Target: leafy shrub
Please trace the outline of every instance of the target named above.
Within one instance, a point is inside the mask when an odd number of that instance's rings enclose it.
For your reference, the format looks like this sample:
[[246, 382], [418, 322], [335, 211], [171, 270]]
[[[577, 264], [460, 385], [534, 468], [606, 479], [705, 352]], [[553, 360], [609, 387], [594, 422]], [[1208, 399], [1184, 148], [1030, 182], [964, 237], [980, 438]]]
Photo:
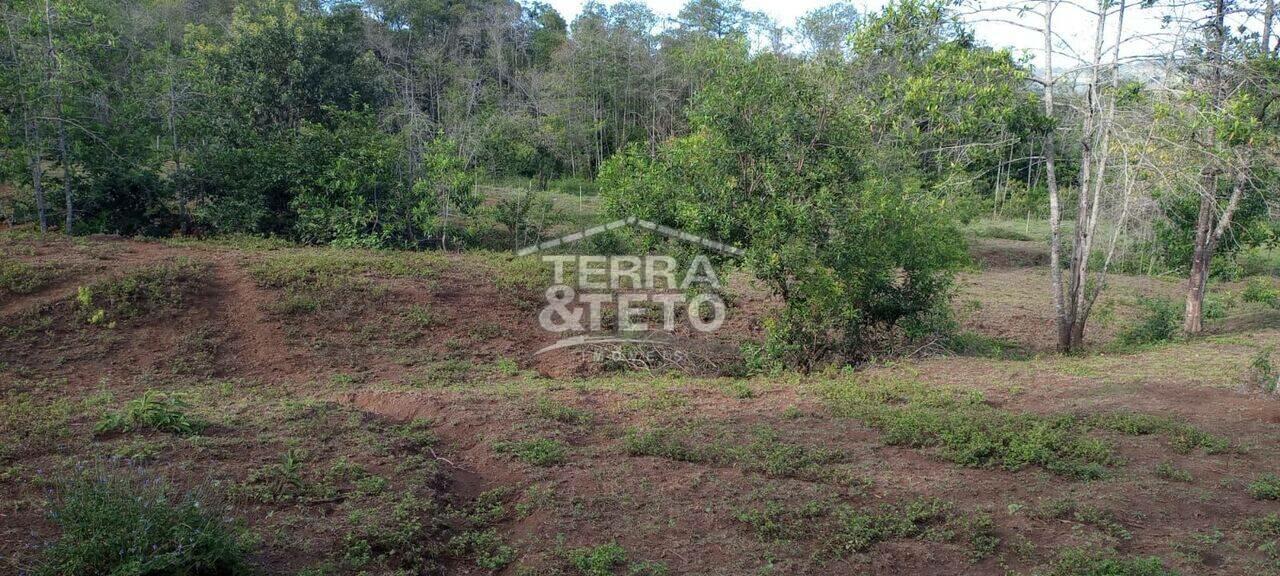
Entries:
[[495, 443], [493, 447], [496, 452], [503, 454], [509, 454], [526, 463], [537, 466], [552, 466], [564, 463], [566, 459], [567, 446], [559, 441], [550, 439], [540, 438], [526, 440], [501, 442]]
[[245, 559], [247, 551], [237, 531], [221, 518], [208, 500], [194, 493], [174, 495], [166, 483], [157, 479], [101, 471], [95, 474], [82, 474], [63, 485], [52, 505], [52, 518], [62, 529], [61, 538], [43, 552], [42, 562], [36, 573], [40, 575], [174, 575], [206, 576], [250, 574]]
[[1254, 498], [1260, 500], [1280, 500], [1280, 477], [1275, 474], [1268, 473], [1259, 477], [1247, 487], [1248, 492]]
[[1182, 308], [1168, 299], [1140, 297], [1138, 301], [1144, 312], [1137, 323], [1123, 331], [1119, 336], [1119, 340], [1123, 345], [1136, 346], [1152, 344], [1173, 340], [1179, 333], [1182, 320]]
[[1280, 308], [1280, 287], [1275, 286], [1275, 283], [1265, 278], [1256, 277], [1249, 280], [1241, 294], [1242, 301], [1247, 302], [1264, 304], [1273, 308]]
[[186, 436], [198, 433], [205, 426], [202, 422], [187, 415], [186, 411], [190, 406], [182, 396], [174, 394], [167, 394], [148, 389], [140, 398], [129, 401], [123, 410], [108, 413], [100, 420], [95, 429], [95, 433], [124, 432], [145, 428]]

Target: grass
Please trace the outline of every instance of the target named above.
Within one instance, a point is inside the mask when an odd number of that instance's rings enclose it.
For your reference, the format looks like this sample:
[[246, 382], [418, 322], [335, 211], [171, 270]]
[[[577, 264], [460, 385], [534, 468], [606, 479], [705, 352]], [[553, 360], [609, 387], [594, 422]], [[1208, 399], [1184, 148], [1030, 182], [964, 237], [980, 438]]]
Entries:
[[623, 451], [630, 456], [653, 456], [677, 461], [737, 466], [742, 469], [775, 477], [793, 477], [817, 481], [837, 479], [836, 475], [826, 466], [840, 461], [843, 456], [837, 452], [784, 441], [777, 430], [766, 426], [760, 426], [753, 429], [748, 443], [736, 445], [718, 439], [711, 441], [699, 441], [699, 430], [692, 427], [655, 426], [647, 429], [632, 429], [623, 437]]
[[117, 322], [153, 316], [183, 309], [188, 303], [193, 293], [203, 287], [207, 276], [208, 265], [179, 257], [173, 261], [145, 266], [119, 277], [79, 287], [74, 301], [78, 317], [84, 322], [93, 325], [113, 326]]
[[1073, 416], [1045, 416], [1015, 413], [987, 405], [981, 393], [931, 387], [912, 381], [837, 381], [825, 385], [822, 393], [836, 415], [858, 419], [879, 430], [886, 444], [932, 449], [943, 459], [968, 467], [997, 467], [1015, 471], [1035, 464], [1057, 474], [1086, 479], [1100, 478], [1114, 459], [1111, 446], [1086, 434], [1087, 429]]
[[[444, 265], [444, 258], [438, 254], [425, 252], [383, 252], [329, 249], [325, 250], [296, 250], [272, 252], [248, 267], [249, 274], [260, 287], [283, 290], [283, 296], [269, 305], [269, 311], [285, 315], [304, 315], [326, 312], [343, 314], [359, 308], [368, 301], [380, 299], [387, 290], [375, 278], [410, 278], [420, 280], [430, 280], [436, 277]], [[408, 311], [405, 317], [411, 322], [426, 325], [434, 324], [436, 319], [419, 311]]]
[[95, 433], [102, 434], [117, 432], [127, 432], [143, 429], [150, 429], [185, 436], [197, 434], [206, 424], [190, 416], [186, 413], [190, 406], [181, 395], [163, 393], [152, 390], [148, 390], [140, 397], [128, 402], [122, 410], [106, 413], [95, 427]]
[[494, 444], [493, 448], [496, 453], [510, 455], [527, 464], [543, 467], [554, 466], [562, 464], [567, 460], [567, 447], [564, 443], [557, 440], [541, 438], [523, 440], [498, 442]]
[[932, 535], [945, 536], [938, 531], [951, 516], [952, 503], [934, 499], [918, 499], [905, 504], [880, 506], [872, 510], [866, 510], [847, 507], [839, 512], [838, 530], [830, 543], [844, 554], [865, 552], [878, 542], [895, 539], [922, 538]]
[[782, 502], [769, 500], [757, 507], [737, 510], [734, 515], [735, 519], [749, 526], [754, 534], [763, 541], [789, 540], [800, 537], [810, 532], [816, 522], [830, 515], [831, 511], [828, 505], [818, 501], [809, 501], [799, 506], [788, 506]]
[[100, 471], [75, 477], [62, 487], [53, 503], [51, 516], [62, 530], [61, 539], [43, 551], [37, 574], [250, 574], [245, 558], [248, 552], [239, 531], [225, 522], [212, 502], [196, 493], [176, 495], [163, 480], [133, 474]]
[[1124, 411], [1113, 411], [1094, 415], [1086, 419], [1087, 423], [1094, 427], [1133, 436], [1160, 434], [1167, 437], [1175, 451], [1182, 453], [1188, 453], [1196, 449], [1202, 449], [1208, 454], [1216, 454], [1226, 452], [1232, 449], [1228, 439], [1205, 432], [1183, 421], [1164, 416]]
[[1171, 481], [1190, 483], [1194, 480], [1191, 474], [1184, 470], [1177, 468], [1171, 462], [1165, 461], [1158, 464], [1154, 471], [1156, 477]]
[[570, 406], [547, 397], [539, 397], [533, 407], [534, 413], [544, 419], [570, 425], [585, 425], [590, 423], [592, 419], [591, 413], [585, 410]]

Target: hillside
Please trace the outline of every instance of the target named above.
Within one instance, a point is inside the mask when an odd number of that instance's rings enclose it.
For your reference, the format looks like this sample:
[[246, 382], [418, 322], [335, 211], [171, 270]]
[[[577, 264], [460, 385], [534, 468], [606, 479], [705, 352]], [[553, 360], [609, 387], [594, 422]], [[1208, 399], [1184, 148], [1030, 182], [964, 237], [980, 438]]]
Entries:
[[[1280, 313], [1244, 306], [1196, 340], [1122, 349], [1111, 340], [1138, 316], [1137, 295], [1177, 294], [1180, 283], [1118, 276], [1109, 292], [1112, 310], [1089, 354], [1049, 355], [1046, 276], [1029, 242], [978, 239], [979, 269], [966, 273], [955, 305], [971, 349], [933, 349], [854, 370], [741, 378], [584, 369], [568, 357], [534, 360], [531, 353], [553, 339], [535, 327], [542, 275], [539, 263], [496, 253], [452, 254], [305, 249], [262, 241], [146, 242], [106, 237], [38, 239], [16, 231], [4, 233], [0, 320], [0, 513], [5, 572], [31, 569], [60, 529], [47, 513], [65, 479], [79, 473], [167, 478], [178, 490], [196, 490], [246, 530], [251, 564], [268, 573], [680, 574], [811, 573], [944, 574], [1041, 573], [1153, 574], [1159, 565], [1188, 574], [1246, 574], [1279, 569], [1280, 409], [1276, 397], [1248, 384], [1254, 359], [1280, 343]], [[742, 288], [734, 339], [750, 338], [766, 303]], [[142, 418], [122, 427], [99, 425], [144, 398], [175, 427]]]

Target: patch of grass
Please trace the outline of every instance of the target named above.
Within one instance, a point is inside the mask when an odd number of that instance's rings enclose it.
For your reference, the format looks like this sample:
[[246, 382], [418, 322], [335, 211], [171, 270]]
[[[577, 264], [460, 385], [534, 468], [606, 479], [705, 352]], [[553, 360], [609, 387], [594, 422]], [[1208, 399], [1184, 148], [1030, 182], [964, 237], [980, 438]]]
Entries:
[[244, 483], [237, 486], [236, 490], [241, 496], [250, 500], [267, 503], [289, 502], [301, 499], [309, 495], [310, 487], [303, 477], [303, 464], [305, 457], [300, 451], [290, 449], [284, 453], [278, 463], [269, 464], [251, 472]]
[[75, 411], [75, 404], [64, 398], [43, 401], [32, 393], [9, 390], [0, 395], [0, 457], [0, 461], [18, 457], [26, 453], [49, 449], [55, 444], [71, 435], [70, 423]]
[[1247, 486], [1247, 491], [1252, 497], [1258, 500], [1280, 500], [1280, 476], [1270, 473], [1260, 476]]
[[1190, 473], [1176, 467], [1170, 461], [1163, 461], [1156, 466], [1154, 473], [1157, 477], [1170, 481], [1183, 482], [1192, 482], [1193, 478]]
[[1044, 574], [1048, 576], [1175, 576], [1179, 573], [1167, 568], [1158, 557], [1123, 557], [1111, 550], [1092, 550], [1084, 548], [1070, 548], [1060, 552], [1055, 560]]
[[1014, 413], [988, 405], [980, 393], [933, 387], [910, 381], [841, 381], [827, 384], [823, 389], [824, 397], [836, 415], [858, 419], [881, 431], [883, 441], [888, 444], [934, 449], [940, 457], [967, 467], [998, 467], [1015, 471], [1034, 464], [1055, 473], [1084, 479], [1099, 478], [1113, 459], [1111, 446], [1102, 441], [1088, 436], [1084, 427], [1072, 416], [1047, 416]]
[[810, 448], [802, 445], [784, 442], [776, 430], [762, 425], [753, 430], [751, 443], [743, 447], [731, 450], [729, 455], [745, 469], [760, 472], [771, 476], [815, 478], [821, 476], [821, 466], [839, 461], [841, 457], [839, 452]]
[[128, 402], [123, 409], [105, 414], [95, 428], [95, 433], [102, 434], [117, 432], [128, 432], [140, 429], [150, 429], [185, 436], [197, 434], [205, 427], [205, 423], [186, 414], [190, 406], [183, 396], [148, 390], [140, 397]]
[[970, 356], [1003, 359], [1011, 359], [1024, 358], [1027, 354], [1019, 344], [1008, 339], [984, 335], [974, 332], [965, 331], [953, 334], [945, 340], [944, 346], [951, 352], [961, 356]]
[[35, 293], [53, 281], [58, 275], [55, 269], [46, 265], [35, 265], [8, 258], [0, 257], [0, 291], [18, 295]]
[[576, 549], [569, 551], [568, 555], [571, 563], [582, 576], [612, 576], [615, 568], [625, 565], [627, 558], [625, 550], [615, 542], [592, 547]]
[[1127, 540], [1131, 538], [1131, 534], [1125, 526], [1115, 518], [1114, 513], [1103, 508], [1089, 505], [1083, 505], [1070, 498], [1059, 498], [1040, 503], [1033, 512], [1033, 516], [1049, 519], [1068, 520], [1091, 526], [1110, 537], [1122, 540]]
[[567, 445], [557, 440], [542, 438], [524, 440], [499, 442], [494, 444], [493, 448], [497, 453], [510, 455], [521, 461], [534, 466], [554, 466], [562, 464], [567, 460]]
[[[442, 519], [438, 516], [439, 503], [406, 493], [382, 498], [371, 507], [355, 509], [348, 514], [348, 521], [352, 526], [343, 539], [342, 563], [348, 568], [380, 573], [396, 573], [393, 568], [400, 568], [406, 573], [439, 573], [443, 571], [438, 559], [446, 552], [440, 543]], [[375, 567], [383, 570], [367, 570]]]
[[884, 505], [872, 510], [844, 507], [839, 511], [838, 532], [833, 535], [831, 544], [842, 554], [860, 553], [865, 552], [878, 542], [895, 539], [924, 538], [931, 536], [947, 536], [940, 532], [950, 517], [952, 503], [934, 499], [918, 499], [902, 505]]
[[75, 299], [76, 313], [82, 321], [89, 324], [110, 326], [118, 322], [182, 309], [193, 292], [204, 286], [208, 266], [182, 257], [169, 262], [145, 266], [117, 278], [100, 281], [90, 285], [79, 287]]
[[176, 495], [164, 481], [101, 471], [76, 477], [62, 487], [53, 503], [51, 517], [62, 529], [61, 539], [44, 551], [36, 575], [86, 574], [251, 574], [245, 559], [248, 551], [236, 529], [226, 523], [207, 499], [195, 493]]
[[590, 423], [592, 419], [591, 413], [585, 410], [567, 405], [548, 397], [539, 397], [535, 403], [532, 411], [540, 417], [552, 421], [572, 425], [585, 425]]
[[451, 553], [457, 556], [469, 557], [473, 558], [477, 566], [484, 569], [494, 571], [500, 570], [516, 559], [517, 552], [514, 548], [506, 544], [493, 528], [483, 530], [467, 531], [453, 537], [448, 544]]
[[798, 507], [790, 507], [781, 502], [771, 500], [758, 507], [738, 510], [734, 515], [736, 520], [745, 524], [763, 541], [787, 540], [797, 538], [809, 532], [816, 521], [829, 515], [831, 511], [827, 505], [818, 501], [810, 501]]
[[1183, 310], [1177, 303], [1167, 299], [1143, 297], [1139, 296], [1138, 303], [1143, 310], [1138, 323], [1127, 328], [1120, 333], [1118, 340], [1124, 346], [1139, 346], [1148, 345], [1171, 341], [1178, 337], [1181, 327]]
[[169, 363], [170, 370], [175, 374], [182, 375], [209, 377], [215, 373], [217, 356], [221, 343], [221, 336], [217, 330], [207, 326], [202, 326], [179, 337], [173, 357]]
[[1228, 439], [1205, 432], [1188, 423], [1170, 417], [1126, 411], [1114, 411], [1090, 416], [1086, 420], [1089, 425], [1099, 428], [1133, 436], [1160, 434], [1169, 439], [1174, 450], [1180, 453], [1187, 453], [1197, 449], [1202, 449], [1208, 454], [1224, 453], [1232, 448]]
[[997, 226], [988, 226], [981, 228], [977, 228], [973, 230], [975, 236], [982, 238], [988, 238], [1021, 241], [1032, 241], [1037, 239], [1030, 235], [1019, 231]]
[[691, 445], [686, 439], [687, 434], [671, 428], [663, 427], [658, 427], [645, 430], [637, 429], [629, 430], [623, 440], [623, 449], [628, 456], [651, 456], [686, 462], [703, 462], [711, 459], [711, 452]]
[[1273, 513], [1268, 515], [1247, 519], [1241, 527], [1249, 534], [1250, 543], [1255, 546], [1258, 551], [1264, 553], [1275, 567], [1280, 567], [1280, 515]]

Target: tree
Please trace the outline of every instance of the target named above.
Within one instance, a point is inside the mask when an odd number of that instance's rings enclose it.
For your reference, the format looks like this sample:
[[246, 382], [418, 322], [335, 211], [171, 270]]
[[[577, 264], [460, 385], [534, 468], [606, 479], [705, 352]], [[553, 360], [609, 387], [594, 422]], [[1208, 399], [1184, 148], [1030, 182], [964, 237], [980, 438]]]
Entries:
[[750, 55], [743, 41], [709, 45], [701, 56], [704, 68], [715, 71], [696, 96], [689, 112], [691, 135], [667, 141], [652, 158], [633, 146], [609, 161], [600, 171], [608, 209], [615, 215], [645, 218], [744, 247], [744, 264], [787, 304], [768, 324], [767, 358], [808, 369], [831, 358], [857, 362], [875, 348], [903, 335], [921, 336], [943, 319], [953, 270], [964, 258], [962, 242], [938, 200], [919, 187], [919, 179], [904, 177], [902, 165], [887, 173], [879, 148], [868, 138], [867, 111], [840, 97], [844, 81], [840, 67], [815, 63], [798, 67], [773, 53]]

